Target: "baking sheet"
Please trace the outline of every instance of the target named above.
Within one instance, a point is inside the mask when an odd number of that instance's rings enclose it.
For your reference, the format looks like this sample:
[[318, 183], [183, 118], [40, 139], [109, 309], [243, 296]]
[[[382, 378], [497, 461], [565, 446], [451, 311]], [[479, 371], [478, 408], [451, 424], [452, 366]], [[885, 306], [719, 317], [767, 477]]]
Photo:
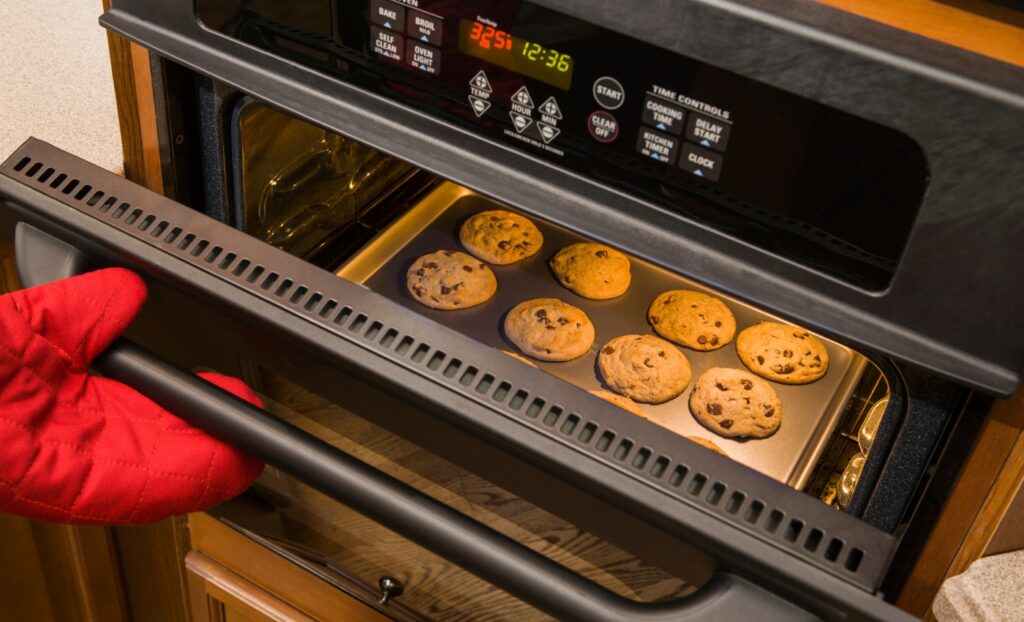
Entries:
[[[511, 209], [452, 183], [444, 183], [383, 232], [337, 271], [338, 276], [357, 282], [417, 312], [492, 347], [517, 352], [502, 330], [505, 313], [521, 301], [541, 297], [559, 298], [584, 310], [595, 325], [596, 339], [587, 355], [564, 363], [534, 361], [540, 369], [587, 390], [604, 388], [596, 367], [596, 354], [606, 341], [623, 334], [654, 334], [645, 317], [649, 304], [659, 293], [671, 289], [689, 289], [708, 293], [724, 300], [736, 317], [738, 331], [764, 320], [783, 320], [650, 263], [631, 257], [632, 281], [627, 293], [616, 299], [599, 301], [583, 298], [562, 287], [551, 274], [546, 261], [564, 245], [591, 240], [530, 215], [544, 236], [544, 248], [533, 256], [510, 266], [491, 266], [499, 281], [498, 293], [489, 301], [476, 307], [454, 311], [433, 310], [420, 304], [408, 294], [405, 283], [408, 266], [419, 256], [442, 249], [463, 250], [457, 238], [460, 225], [471, 215], [489, 209]], [[782, 402], [783, 422], [778, 432], [769, 438], [740, 440], [720, 437], [697, 422], [689, 412], [688, 399], [694, 382], [701, 373], [712, 367], [745, 368], [735, 352], [735, 341], [712, 352], [698, 352], [679, 346], [692, 365], [693, 377], [684, 394], [666, 403], [657, 405], [639, 404], [648, 419], [676, 433], [710, 439], [735, 460], [793, 487], [802, 488], [840, 417], [867, 362], [860, 354], [817, 334], [828, 350], [830, 369], [821, 380], [807, 385], [794, 386], [772, 383]]]

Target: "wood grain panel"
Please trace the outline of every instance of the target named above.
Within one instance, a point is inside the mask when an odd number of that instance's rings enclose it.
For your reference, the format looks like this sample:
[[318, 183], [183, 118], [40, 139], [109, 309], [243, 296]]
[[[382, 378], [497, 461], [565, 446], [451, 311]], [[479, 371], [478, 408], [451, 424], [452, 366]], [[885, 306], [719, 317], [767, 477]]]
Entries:
[[40, 622], [49, 622], [55, 620], [45, 576], [39, 557], [30, 520], [12, 515], [0, 513], [0, 622], [20, 622], [25, 619]]
[[188, 574], [190, 592], [193, 603], [193, 617], [198, 621], [217, 622], [220, 618], [226, 622], [267, 622], [271, 621], [314, 622], [314, 618], [308, 616], [264, 590], [199, 553], [191, 552], [186, 557], [185, 562]]
[[305, 614], [321, 620], [349, 620], [353, 622], [383, 622], [388, 619], [375, 610], [323, 581], [311, 575], [298, 566], [288, 561], [203, 513], [197, 513], [189, 516], [193, 544], [196, 550], [247, 580], [265, 589]]
[[1024, 388], [1013, 397], [995, 403], [949, 495], [908, 579], [898, 597], [897, 606], [921, 618], [926, 615], [938, 590], [945, 578], [957, 574], [982, 555], [1000, 519], [1004, 515], [1015, 492], [1020, 487], [1024, 469]]
[[155, 622], [190, 622], [188, 605], [184, 559], [190, 547], [186, 517], [175, 517], [150, 525], [112, 528], [122, 572], [128, 606], [133, 620], [145, 620]]
[[935, 40], [1024, 68], [1024, 13], [1019, 13], [1003, 7], [975, 0], [816, 0], [824, 4]]

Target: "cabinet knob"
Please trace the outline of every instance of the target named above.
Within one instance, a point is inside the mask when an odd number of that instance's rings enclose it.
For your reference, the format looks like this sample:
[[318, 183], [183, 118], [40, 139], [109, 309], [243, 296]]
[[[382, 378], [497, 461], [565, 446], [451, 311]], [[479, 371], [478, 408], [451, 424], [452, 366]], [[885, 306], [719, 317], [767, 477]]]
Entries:
[[398, 580], [389, 576], [384, 576], [379, 579], [378, 584], [381, 592], [377, 602], [383, 605], [387, 603], [391, 598], [400, 596], [404, 591], [404, 585]]

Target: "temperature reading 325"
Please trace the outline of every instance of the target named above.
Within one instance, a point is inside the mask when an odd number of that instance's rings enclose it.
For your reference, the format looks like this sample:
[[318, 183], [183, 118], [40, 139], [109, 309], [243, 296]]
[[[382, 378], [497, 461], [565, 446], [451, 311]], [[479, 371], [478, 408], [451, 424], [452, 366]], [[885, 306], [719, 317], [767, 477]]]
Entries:
[[570, 54], [518, 37], [491, 24], [464, 19], [460, 21], [459, 49], [462, 53], [472, 56], [567, 91], [571, 85], [574, 63], [573, 58]]

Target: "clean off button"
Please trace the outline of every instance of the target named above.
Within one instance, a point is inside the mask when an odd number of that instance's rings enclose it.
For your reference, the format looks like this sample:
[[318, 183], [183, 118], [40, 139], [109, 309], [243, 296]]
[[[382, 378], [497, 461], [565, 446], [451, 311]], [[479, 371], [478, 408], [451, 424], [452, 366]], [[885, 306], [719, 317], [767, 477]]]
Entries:
[[622, 85], [616, 79], [606, 76], [596, 80], [593, 86], [593, 95], [596, 102], [605, 109], [612, 110], [618, 109], [624, 103], [625, 95]]

